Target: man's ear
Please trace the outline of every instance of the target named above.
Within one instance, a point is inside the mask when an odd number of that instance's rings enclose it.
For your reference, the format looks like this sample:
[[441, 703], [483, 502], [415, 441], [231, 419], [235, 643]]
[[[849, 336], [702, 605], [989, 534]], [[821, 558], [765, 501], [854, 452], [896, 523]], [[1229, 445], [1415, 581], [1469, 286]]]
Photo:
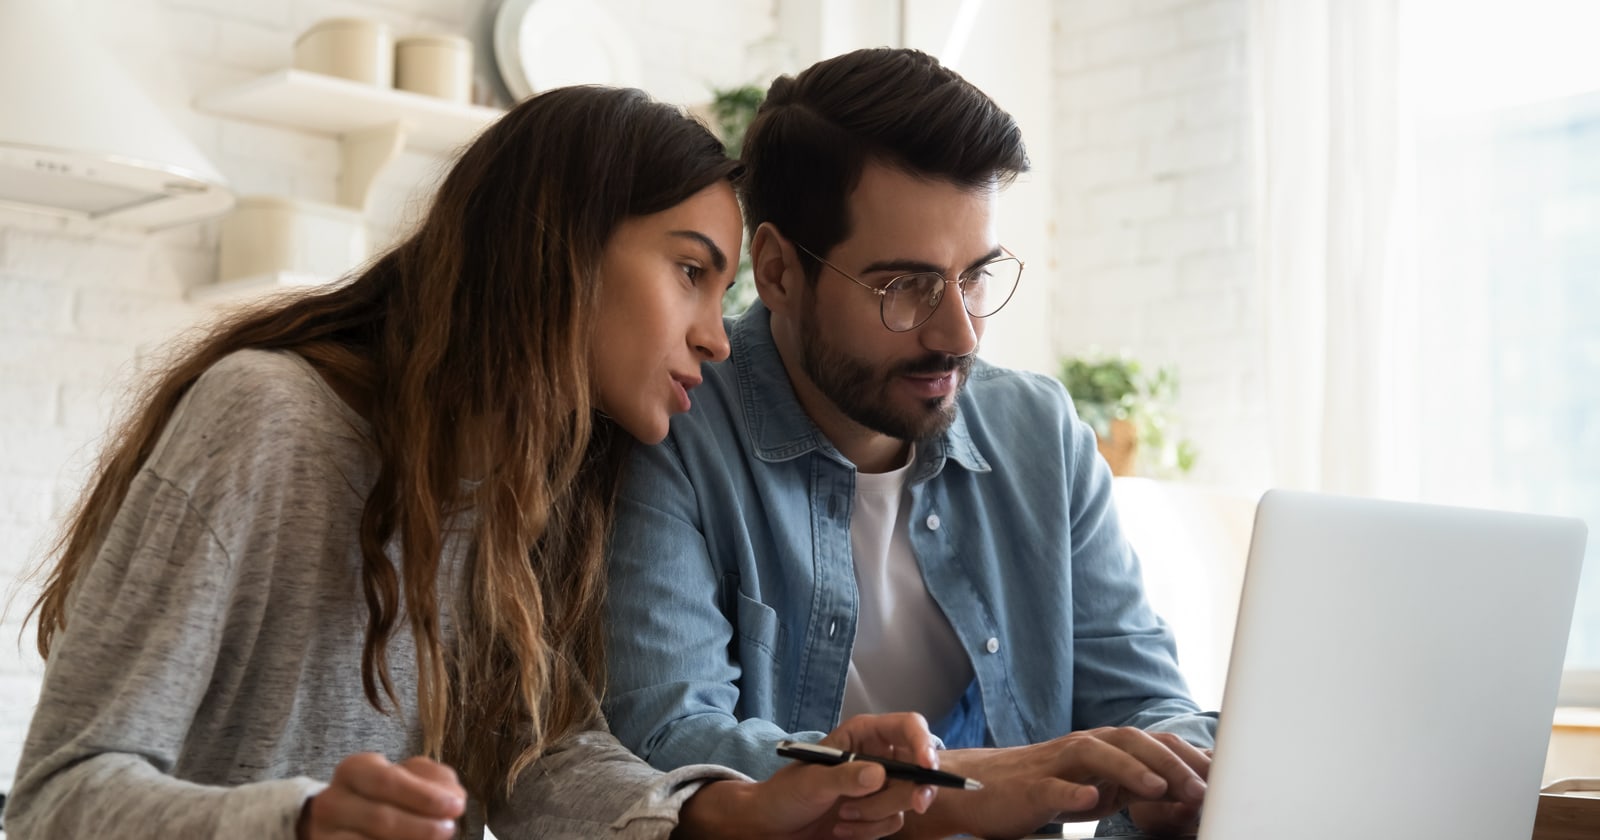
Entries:
[[751, 238], [750, 253], [755, 286], [762, 301], [773, 313], [786, 312], [796, 305], [805, 280], [795, 248], [770, 222], [763, 222], [757, 229]]

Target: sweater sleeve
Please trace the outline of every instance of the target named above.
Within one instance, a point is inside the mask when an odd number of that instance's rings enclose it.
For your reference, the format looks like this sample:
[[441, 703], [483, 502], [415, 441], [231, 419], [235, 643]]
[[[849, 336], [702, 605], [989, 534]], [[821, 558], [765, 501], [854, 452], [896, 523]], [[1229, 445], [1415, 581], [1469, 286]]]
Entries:
[[705, 783], [725, 779], [749, 779], [736, 771], [710, 765], [690, 765], [664, 774], [637, 758], [604, 729], [592, 729], [563, 737], [522, 774], [505, 805], [490, 812], [488, 826], [500, 840], [588, 840], [592, 838], [615, 838], [619, 840], [665, 840], [675, 828], [681, 808]]
[[173, 773], [217, 659], [236, 572], [225, 550], [184, 492], [146, 469], [136, 477], [105, 538], [73, 589], [68, 626], [56, 636], [6, 817], [7, 832], [16, 839], [70, 837], [123, 838], [293, 838], [295, 820], [302, 801], [321, 787], [305, 777], [228, 787], [202, 786], [178, 780]]

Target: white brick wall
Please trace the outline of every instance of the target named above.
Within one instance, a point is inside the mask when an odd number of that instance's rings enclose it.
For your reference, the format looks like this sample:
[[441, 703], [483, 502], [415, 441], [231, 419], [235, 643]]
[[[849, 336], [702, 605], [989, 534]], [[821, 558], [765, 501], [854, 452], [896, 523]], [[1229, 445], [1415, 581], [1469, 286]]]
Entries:
[[[124, 391], [148, 355], [184, 328], [204, 320], [209, 311], [184, 302], [186, 289], [215, 279], [217, 222], [147, 236], [93, 229], [13, 211], [0, 211], [0, 580], [10, 604], [0, 625], [0, 792], [10, 788], [43, 668], [28, 639], [17, 649], [22, 618], [36, 591], [18, 578], [41, 558], [59, 517], [74, 498]], [[287, 66], [296, 34], [321, 18], [352, 15], [387, 21], [397, 34], [428, 30], [464, 32], [474, 39], [480, 77], [493, 78], [489, 33], [498, 0], [61, 0], [73, 6], [127, 70], [211, 158], [240, 194], [270, 193], [331, 202], [339, 166], [335, 141], [299, 132], [213, 117], [191, 108], [193, 96]], [[658, 95], [687, 103], [703, 98], [708, 85], [729, 86], [748, 81], [744, 46], [772, 34], [772, 0], [682, 0], [670, 4], [639, 0], [602, 0], [640, 46], [646, 85]], [[443, 168], [438, 157], [408, 152], [378, 178], [370, 224], [377, 247], [387, 242]]]
[[1150, 365], [1175, 364], [1182, 381], [1177, 430], [1201, 450], [1194, 479], [1253, 487], [1265, 477], [1258, 317], [1250, 270], [1247, 75], [1248, 0], [1056, 0], [1056, 129], [1052, 165], [1055, 172], [1056, 350], [1065, 356], [1091, 350], [1126, 351]]

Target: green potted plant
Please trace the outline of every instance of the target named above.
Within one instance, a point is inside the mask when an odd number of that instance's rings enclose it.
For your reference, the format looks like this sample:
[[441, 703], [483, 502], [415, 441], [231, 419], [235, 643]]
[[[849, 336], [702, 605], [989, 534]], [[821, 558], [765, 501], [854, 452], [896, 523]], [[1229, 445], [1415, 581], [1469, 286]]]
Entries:
[[[764, 99], [765, 89], [753, 84], [730, 88], [713, 88], [710, 109], [714, 130], [723, 142], [728, 154], [737, 158], [741, 152], [744, 134]], [[724, 312], [729, 315], [741, 314], [756, 298], [752, 269], [750, 264], [748, 240], [741, 249], [741, 257], [736, 282], [724, 298]]]
[[[1178, 390], [1177, 375], [1171, 367], [1162, 367], [1149, 374], [1138, 361], [1123, 355], [1094, 354], [1086, 357], [1071, 357], [1061, 360], [1058, 378], [1072, 396], [1079, 415], [1096, 431], [1098, 448], [1116, 475], [1187, 473], [1192, 468], [1197, 454], [1190, 440], [1171, 440], [1171, 410]], [[1142, 464], [1137, 458], [1141, 450], [1149, 454]]]

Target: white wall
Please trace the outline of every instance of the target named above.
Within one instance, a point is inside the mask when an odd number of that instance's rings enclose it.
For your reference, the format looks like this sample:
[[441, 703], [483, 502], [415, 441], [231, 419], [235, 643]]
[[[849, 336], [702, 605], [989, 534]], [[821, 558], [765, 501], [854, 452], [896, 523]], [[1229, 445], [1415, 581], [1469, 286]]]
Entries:
[[1251, 273], [1248, 79], [1245, 65], [1248, 12], [1247, 0], [1056, 0], [1055, 39], [1054, 200], [1054, 351], [1059, 354], [1125, 350], [1148, 365], [1175, 364], [1180, 377], [1179, 430], [1201, 449], [1193, 479], [1213, 483], [1258, 487], [1266, 475], [1260, 316]]
[[[0, 578], [11, 604], [0, 625], [0, 792], [10, 787], [43, 669], [28, 640], [16, 648], [22, 618], [36, 590], [12, 583], [41, 557], [58, 517], [75, 496], [123, 389], [155, 349], [184, 327], [200, 322], [210, 311], [184, 302], [187, 288], [215, 279], [217, 223], [213, 222], [147, 236], [60, 223], [15, 211], [0, 211]], [[359, 16], [384, 20], [399, 34], [433, 30], [472, 35], [483, 80], [497, 84], [488, 52], [494, 0], [79, 0], [74, 9], [133, 76], [178, 122], [242, 194], [269, 193], [332, 202], [339, 165], [336, 144], [330, 139], [197, 113], [190, 105], [194, 96], [287, 66], [296, 34], [324, 17]], [[774, 19], [770, 0], [679, 0], [671, 4], [639, 0], [601, 0], [640, 47], [644, 86], [663, 98], [688, 104], [706, 98], [707, 85], [730, 86], [749, 81], [745, 46], [772, 35]], [[437, 157], [408, 153], [378, 178], [370, 224], [375, 245], [388, 243], [443, 168]]]

